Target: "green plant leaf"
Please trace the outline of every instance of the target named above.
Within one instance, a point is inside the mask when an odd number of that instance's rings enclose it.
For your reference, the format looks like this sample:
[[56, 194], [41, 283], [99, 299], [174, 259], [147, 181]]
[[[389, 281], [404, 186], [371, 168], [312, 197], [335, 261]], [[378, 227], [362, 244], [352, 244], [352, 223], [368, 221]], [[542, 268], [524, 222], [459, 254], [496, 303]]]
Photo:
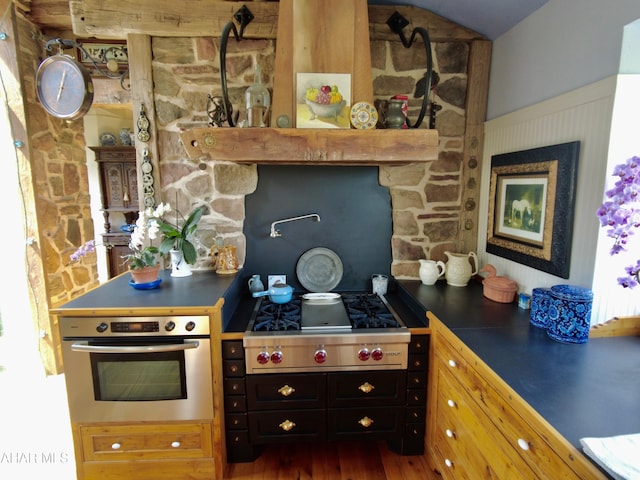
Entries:
[[163, 239], [159, 247], [159, 251], [161, 255], [166, 255], [169, 251], [173, 249], [175, 244], [176, 244], [175, 237], [171, 236], [163, 238]]
[[183, 241], [181, 250], [184, 258], [187, 263], [193, 265], [196, 261], [197, 257], [197, 253], [195, 248], [192, 243], [185, 239]]

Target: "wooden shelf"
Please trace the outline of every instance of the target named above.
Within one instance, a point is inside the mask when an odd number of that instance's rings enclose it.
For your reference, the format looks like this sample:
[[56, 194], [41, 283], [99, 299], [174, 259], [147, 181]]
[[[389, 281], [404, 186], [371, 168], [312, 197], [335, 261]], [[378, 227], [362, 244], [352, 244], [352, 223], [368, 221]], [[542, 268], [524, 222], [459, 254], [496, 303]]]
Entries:
[[389, 165], [431, 161], [438, 158], [438, 134], [437, 130], [419, 129], [394, 130], [390, 129], [370, 130], [336, 129], [225, 128], [224, 128], [204, 127], [188, 129], [181, 133], [181, 140], [191, 160], [207, 159], [229, 161], [239, 163], [252, 163], [274, 165]]

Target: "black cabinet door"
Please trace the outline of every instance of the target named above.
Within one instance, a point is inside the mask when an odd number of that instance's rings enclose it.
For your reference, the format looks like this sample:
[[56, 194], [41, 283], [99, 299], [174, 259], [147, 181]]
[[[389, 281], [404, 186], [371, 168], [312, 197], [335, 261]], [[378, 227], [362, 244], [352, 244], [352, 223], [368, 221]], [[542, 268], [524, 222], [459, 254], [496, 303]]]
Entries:
[[402, 434], [404, 427], [405, 408], [401, 406], [394, 407], [366, 407], [335, 409], [328, 409], [328, 440], [384, 440], [398, 437]]
[[327, 433], [326, 409], [312, 409], [310, 410], [253, 411], [249, 413], [249, 430], [252, 444], [286, 443], [304, 441], [326, 441]]
[[328, 374], [328, 407], [386, 406], [404, 405], [406, 397], [406, 370], [388, 370], [385, 371], [345, 372]]
[[246, 380], [246, 386], [248, 406], [248, 410], [279, 410], [313, 408], [324, 408], [326, 404], [326, 386], [325, 373], [301, 374], [247, 375]]

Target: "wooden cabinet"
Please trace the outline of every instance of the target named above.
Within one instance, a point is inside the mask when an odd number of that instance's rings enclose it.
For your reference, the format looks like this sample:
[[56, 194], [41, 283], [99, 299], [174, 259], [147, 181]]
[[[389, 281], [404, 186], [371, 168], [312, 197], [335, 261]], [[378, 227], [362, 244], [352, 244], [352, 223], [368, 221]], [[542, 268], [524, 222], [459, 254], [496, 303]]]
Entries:
[[167, 423], [111, 424], [77, 424], [73, 426], [77, 445], [81, 445], [81, 452], [76, 452], [78, 476], [84, 480], [113, 480], [125, 478], [135, 478], [139, 480], [215, 479], [212, 442], [212, 426], [210, 422], [169, 422]]
[[126, 270], [122, 256], [129, 253], [130, 234], [118, 231], [112, 232], [111, 222], [113, 214], [121, 214], [123, 223], [131, 224], [135, 222], [139, 208], [136, 160], [136, 151], [134, 147], [126, 146], [114, 146], [112, 147], [90, 147], [95, 153], [95, 159], [99, 166], [99, 174], [101, 197], [101, 207], [104, 219], [104, 228], [105, 232], [102, 236], [102, 241], [107, 250], [109, 277], [115, 276]]
[[429, 386], [427, 449], [430, 465], [446, 479], [501, 479], [544, 478], [585, 480], [605, 478], [589, 461], [559, 434], [452, 333], [436, 319], [432, 324], [432, 344]]

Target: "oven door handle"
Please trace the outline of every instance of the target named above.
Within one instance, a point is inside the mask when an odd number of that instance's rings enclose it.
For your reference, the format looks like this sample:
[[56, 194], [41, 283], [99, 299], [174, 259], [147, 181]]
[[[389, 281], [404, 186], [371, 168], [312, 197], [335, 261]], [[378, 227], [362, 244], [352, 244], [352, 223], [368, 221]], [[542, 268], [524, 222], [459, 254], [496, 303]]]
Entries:
[[118, 346], [96, 345], [89, 345], [88, 342], [79, 342], [71, 344], [71, 350], [73, 351], [95, 353], [144, 353], [165, 352], [178, 351], [199, 348], [199, 342], [190, 340], [179, 344], [155, 345], [150, 345], [146, 346], [142, 345], [132, 346]]

